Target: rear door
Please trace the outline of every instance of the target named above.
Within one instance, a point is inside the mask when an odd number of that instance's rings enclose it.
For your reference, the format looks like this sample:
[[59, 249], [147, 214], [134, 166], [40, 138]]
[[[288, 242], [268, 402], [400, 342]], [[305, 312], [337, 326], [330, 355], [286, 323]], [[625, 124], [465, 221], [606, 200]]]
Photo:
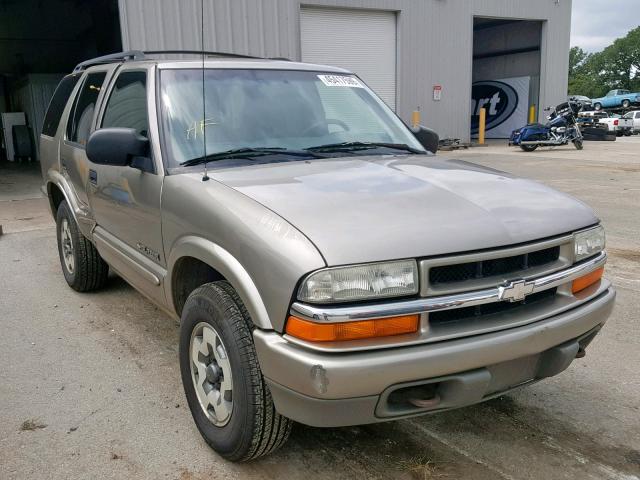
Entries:
[[64, 136], [60, 146], [61, 171], [67, 178], [74, 192], [80, 208], [86, 209], [88, 205], [88, 198], [87, 193], [89, 177], [88, 161], [85, 150], [87, 141], [90, 134], [94, 130], [97, 106], [102, 99], [104, 86], [110, 73], [115, 67], [108, 66], [103, 68], [87, 72], [81, 81], [81, 85], [76, 94], [66, 125]]
[[[163, 250], [161, 230], [160, 202], [163, 172], [157, 149], [150, 145], [150, 154], [154, 171], [144, 171], [128, 166], [99, 165], [90, 162], [90, 178], [89, 199], [97, 226], [93, 234], [100, 252], [111, 265], [125, 276], [129, 282], [158, 301], [163, 301], [163, 293], [160, 286], [164, 273], [165, 260]], [[155, 113], [155, 98], [153, 87], [153, 68], [144, 66], [123, 66], [110, 84], [97, 123], [97, 129], [115, 127], [132, 128], [150, 140], [150, 144], [157, 143], [155, 123], [150, 129]]]
[[65, 76], [58, 85], [51, 99], [44, 118], [42, 130], [39, 141], [40, 161], [43, 178], [47, 178], [49, 169], [60, 170], [59, 163], [59, 144], [58, 139], [64, 135], [58, 131], [64, 128], [60, 126], [65, 111], [70, 98], [77, 84], [81, 77], [81, 74], [77, 73]]

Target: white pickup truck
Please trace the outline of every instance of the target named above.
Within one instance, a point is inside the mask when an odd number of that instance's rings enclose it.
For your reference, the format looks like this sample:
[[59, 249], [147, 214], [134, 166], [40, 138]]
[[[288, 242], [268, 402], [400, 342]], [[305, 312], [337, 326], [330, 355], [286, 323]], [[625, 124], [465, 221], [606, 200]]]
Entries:
[[640, 110], [635, 110], [637, 111], [631, 111], [627, 113], [622, 117], [625, 119], [630, 119], [633, 123], [633, 132], [636, 133], [640, 133]]
[[617, 115], [602, 111], [589, 111], [587, 112], [581, 112], [579, 115], [580, 118], [592, 118], [595, 123], [599, 123], [607, 125], [609, 133], [614, 133], [618, 136], [628, 136], [632, 135], [634, 127], [633, 119], [624, 118]]

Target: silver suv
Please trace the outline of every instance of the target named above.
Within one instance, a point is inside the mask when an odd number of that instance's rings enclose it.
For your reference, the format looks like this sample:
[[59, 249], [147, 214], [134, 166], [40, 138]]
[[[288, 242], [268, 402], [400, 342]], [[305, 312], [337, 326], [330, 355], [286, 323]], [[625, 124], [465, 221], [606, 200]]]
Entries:
[[610, 315], [616, 293], [602, 276], [606, 258], [604, 232], [592, 210], [579, 201], [537, 183], [466, 162], [433, 156], [438, 137], [423, 128], [412, 132], [357, 76], [338, 68], [274, 60], [208, 55], [206, 59], [167, 60], [138, 51], [86, 61], [60, 83], [47, 113], [40, 142], [43, 176], [56, 224], [63, 277], [73, 289], [82, 292], [102, 288], [111, 269], [181, 323], [179, 353], [182, 381], [193, 418], [206, 441], [228, 460], [246, 460], [269, 453], [285, 443], [293, 421], [325, 427], [371, 423], [467, 406], [558, 373], [579, 357]]

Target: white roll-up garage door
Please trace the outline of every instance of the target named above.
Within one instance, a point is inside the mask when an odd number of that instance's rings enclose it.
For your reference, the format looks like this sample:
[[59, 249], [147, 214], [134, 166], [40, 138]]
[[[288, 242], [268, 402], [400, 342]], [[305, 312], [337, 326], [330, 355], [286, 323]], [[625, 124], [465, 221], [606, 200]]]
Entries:
[[348, 69], [360, 76], [391, 108], [395, 109], [396, 91], [396, 16], [394, 12], [380, 11], [302, 7], [300, 20], [301, 28], [301, 47], [302, 61], [312, 63], [333, 65]]

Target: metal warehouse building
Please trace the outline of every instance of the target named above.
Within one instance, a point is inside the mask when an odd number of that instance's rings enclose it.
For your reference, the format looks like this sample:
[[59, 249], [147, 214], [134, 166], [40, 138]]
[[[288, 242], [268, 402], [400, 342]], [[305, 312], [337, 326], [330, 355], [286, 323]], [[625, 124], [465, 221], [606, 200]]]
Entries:
[[[55, 82], [76, 63], [88, 57], [124, 50], [202, 49], [201, 26], [204, 22], [204, 49], [267, 57], [279, 57], [346, 67], [359, 75], [408, 123], [414, 110], [421, 111], [422, 123], [434, 128], [443, 137], [469, 140], [477, 108], [485, 105], [495, 124], [511, 114], [513, 124], [525, 122], [528, 107], [554, 105], [566, 98], [571, 9], [571, 0], [305, 0], [204, 0], [204, 17], [200, 0], [1, 0], [0, 9], [0, 71], [0, 112], [23, 111], [37, 139], [44, 107]], [[494, 93], [495, 84], [504, 86], [502, 96]], [[497, 127], [494, 136], [504, 136]]]

